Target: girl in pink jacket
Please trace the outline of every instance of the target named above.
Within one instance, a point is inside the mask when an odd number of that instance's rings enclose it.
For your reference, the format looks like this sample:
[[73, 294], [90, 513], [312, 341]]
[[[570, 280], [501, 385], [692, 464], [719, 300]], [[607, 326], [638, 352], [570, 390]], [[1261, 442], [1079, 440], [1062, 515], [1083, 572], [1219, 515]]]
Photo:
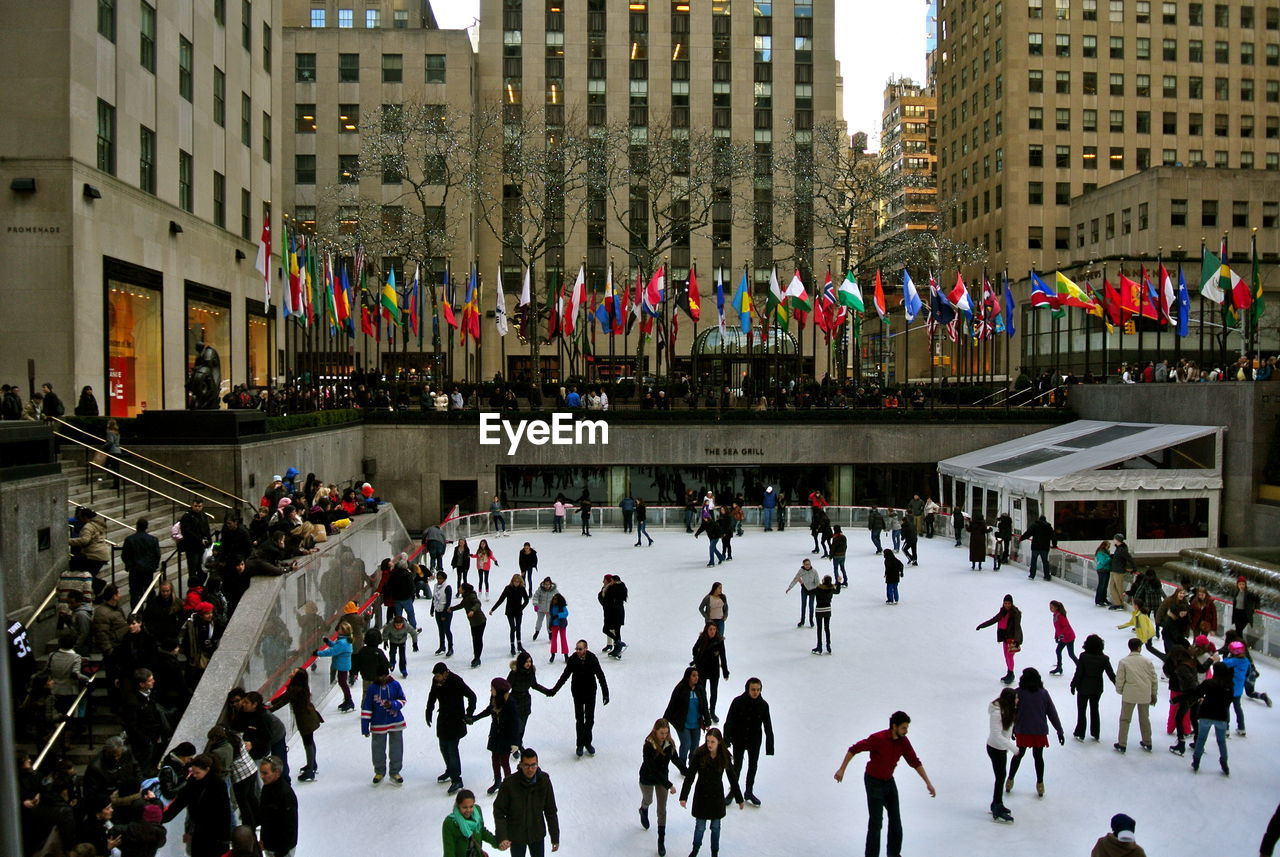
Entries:
[[1056, 645], [1056, 667], [1050, 671], [1050, 675], [1063, 675], [1062, 652], [1066, 650], [1073, 663], [1078, 663], [1074, 650], [1075, 633], [1068, 620], [1065, 608], [1061, 602], [1055, 600], [1048, 603], [1053, 619], [1054, 638]]

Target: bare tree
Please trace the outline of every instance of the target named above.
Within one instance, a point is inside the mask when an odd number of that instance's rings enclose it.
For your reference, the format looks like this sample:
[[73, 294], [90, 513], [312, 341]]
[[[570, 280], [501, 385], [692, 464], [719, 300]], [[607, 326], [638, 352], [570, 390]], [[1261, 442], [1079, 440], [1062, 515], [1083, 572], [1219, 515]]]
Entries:
[[942, 202], [935, 212], [930, 213], [921, 228], [902, 230], [876, 241], [873, 250], [873, 260], [876, 265], [888, 269], [907, 268], [921, 275], [938, 272], [945, 267], [963, 268], [984, 264], [987, 258], [986, 250], [979, 244], [960, 241], [953, 237], [949, 226], [952, 216], [958, 205], [957, 199], [953, 197]]

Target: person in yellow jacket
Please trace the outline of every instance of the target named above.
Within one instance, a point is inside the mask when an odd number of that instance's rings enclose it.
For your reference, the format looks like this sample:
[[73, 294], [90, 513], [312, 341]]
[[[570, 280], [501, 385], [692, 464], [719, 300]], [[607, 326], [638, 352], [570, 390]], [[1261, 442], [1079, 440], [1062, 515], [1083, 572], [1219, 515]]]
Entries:
[[1140, 611], [1140, 606], [1135, 601], [1129, 622], [1117, 626], [1117, 630], [1132, 626], [1134, 635], [1152, 654], [1164, 658], [1152, 645], [1151, 641], [1155, 635], [1155, 625], [1150, 616]]

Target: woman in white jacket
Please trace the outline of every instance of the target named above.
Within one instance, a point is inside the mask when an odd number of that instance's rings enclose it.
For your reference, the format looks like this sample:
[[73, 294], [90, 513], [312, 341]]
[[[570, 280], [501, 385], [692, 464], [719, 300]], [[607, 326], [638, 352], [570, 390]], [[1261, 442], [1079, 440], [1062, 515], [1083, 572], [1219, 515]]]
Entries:
[[1017, 692], [1014, 688], [1004, 688], [998, 698], [989, 703], [988, 710], [990, 725], [989, 736], [987, 740], [987, 753], [991, 761], [995, 778], [993, 797], [990, 810], [995, 821], [1010, 823], [1014, 820], [1008, 809], [1003, 805], [1003, 786], [1005, 781], [1009, 752], [1016, 752], [1018, 748], [1012, 737], [1012, 730], [1015, 719], [1018, 701]]

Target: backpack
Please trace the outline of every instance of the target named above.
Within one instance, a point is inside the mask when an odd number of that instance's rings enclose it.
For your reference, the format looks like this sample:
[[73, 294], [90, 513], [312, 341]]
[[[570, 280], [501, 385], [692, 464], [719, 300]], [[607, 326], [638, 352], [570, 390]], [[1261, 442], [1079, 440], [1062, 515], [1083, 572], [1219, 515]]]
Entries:
[[170, 529], [170, 534], [174, 542], [181, 542], [182, 536], [180, 522], [175, 522]]

